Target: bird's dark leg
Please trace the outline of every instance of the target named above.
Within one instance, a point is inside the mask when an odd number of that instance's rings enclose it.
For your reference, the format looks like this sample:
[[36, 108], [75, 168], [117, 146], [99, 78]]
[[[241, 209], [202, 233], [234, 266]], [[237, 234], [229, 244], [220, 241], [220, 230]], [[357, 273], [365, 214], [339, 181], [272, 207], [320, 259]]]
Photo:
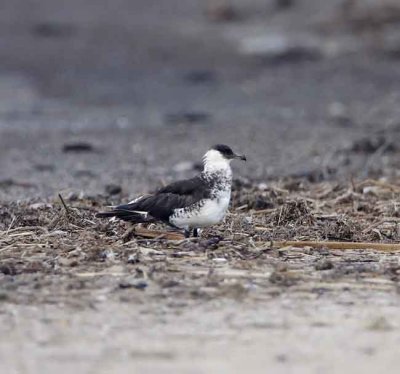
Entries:
[[199, 237], [199, 235], [198, 228], [194, 228], [193, 231], [193, 237]]
[[185, 229], [184, 232], [185, 238], [189, 238], [190, 236], [191, 230], [189, 229]]

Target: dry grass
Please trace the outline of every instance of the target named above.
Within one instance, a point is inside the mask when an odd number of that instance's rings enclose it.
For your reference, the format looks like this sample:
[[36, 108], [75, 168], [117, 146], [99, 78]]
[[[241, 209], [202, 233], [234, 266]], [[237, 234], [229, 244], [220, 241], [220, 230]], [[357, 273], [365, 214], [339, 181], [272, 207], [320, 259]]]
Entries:
[[[179, 234], [168, 232], [161, 226], [151, 225], [150, 229], [162, 229], [153, 233], [153, 239], [142, 239], [134, 232], [126, 231], [127, 226], [123, 223], [99, 220], [93, 216], [100, 206], [107, 203], [101, 199], [97, 201], [89, 200], [67, 201], [64, 207], [59, 200], [42, 203], [12, 203], [1, 208], [0, 255], [3, 270], [11, 272], [42, 270], [51, 271], [59, 260], [75, 258], [79, 261], [88, 262], [107, 256], [107, 249], [126, 258], [145, 242], [147, 246], [159, 249], [168, 247], [172, 243], [180, 248], [207, 248], [206, 242], [216, 242], [215, 247], [236, 251], [238, 256], [249, 248], [256, 247], [264, 247], [272, 241], [303, 240], [324, 241], [329, 240], [355, 242], [398, 243], [400, 239], [400, 218], [399, 187], [394, 183], [370, 180], [346, 185], [327, 183], [311, 184], [293, 180], [267, 185], [255, 186], [245, 181], [237, 182], [233, 194], [233, 208], [227, 218], [226, 223], [205, 231], [201, 239], [184, 240]], [[166, 238], [175, 240], [168, 244]], [[256, 206], [264, 209], [248, 209]]]
[[[82, 302], [93, 297], [90, 288], [97, 290], [109, 287], [118, 280], [119, 288], [146, 288], [149, 282], [155, 285], [154, 296], [159, 297], [165, 292], [185, 298], [242, 297], [249, 292], [243, 288], [242, 280], [246, 279], [267, 291], [268, 297], [289, 287], [300, 292], [353, 286], [384, 289], [397, 288], [400, 272], [396, 251], [383, 253], [376, 250], [382, 243], [398, 245], [400, 238], [399, 190], [396, 184], [379, 181], [366, 181], [344, 185], [328, 183], [312, 184], [291, 180], [271, 184], [256, 186], [244, 181], [236, 184], [233, 193], [233, 207], [224, 224], [205, 230], [200, 238], [183, 239], [178, 232], [169, 233], [163, 225], [152, 225], [145, 229], [132, 230], [126, 223], [96, 219], [94, 214], [107, 203], [104, 199], [65, 201], [66, 208], [58, 199], [44, 203], [13, 203], [0, 207], [0, 282], [5, 290], [17, 288], [19, 292], [7, 291], [7, 299], [16, 302], [54, 302], [60, 298], [65, 302]], [[362, 250], [353, 248], [355, 243], [376, 242], [376, 248]], [[327, 241], [341, 241], [346, 251], [333, 249]], [[317, 241], [318, 245], [308, 243], [298, 244], [286, 241]], [[256, 205], [261, 209], [247, 208]]]

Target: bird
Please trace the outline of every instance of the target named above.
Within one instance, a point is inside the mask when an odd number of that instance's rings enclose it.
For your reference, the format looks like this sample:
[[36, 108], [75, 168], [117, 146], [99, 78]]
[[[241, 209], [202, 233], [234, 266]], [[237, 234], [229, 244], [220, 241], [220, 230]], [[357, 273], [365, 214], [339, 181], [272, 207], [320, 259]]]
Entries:
[[219, 223], [223, 220], [227, 212], [231, 197], [232, 177], [231, 161], [236, 159], [247, 161], [245, 155], [235, 154], [229, 146], [222, 144], [217, 144], [210, 148], [203, 157], [203, 169], [200, 174], [192, 178], [174, 182], [159, 189], [156, 193], [139, 196], [127, 204], [115, 206], [109, 211], [98, 212], [96, 216], [100, 218], [109, 218], [113, 217], [136, 224], [141, 223], [163, 222], [175, 229], [184, 230], [185, 237], [189, 238], [192, 232], [194, 237], [198, 237], [199, 229]]

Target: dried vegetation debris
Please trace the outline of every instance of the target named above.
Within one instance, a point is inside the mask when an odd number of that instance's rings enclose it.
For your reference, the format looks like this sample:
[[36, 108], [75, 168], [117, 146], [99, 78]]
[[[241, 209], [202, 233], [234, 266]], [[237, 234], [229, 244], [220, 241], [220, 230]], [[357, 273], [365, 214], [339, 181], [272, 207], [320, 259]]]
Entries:
[[[164, 235], [157, 235], [154, 239], [144, 238], [128, 230], [125, 223], [97, 219], [94, 214], [108, 202], [104, 197], [88, 199], [65, 199], [65, 207], [58, 201], [3, 204], [0, 209], [0, 279], [9, 300], [27, 302], [26, 294], [22, 290], [31, 289], [45, 290], [42, 300], [56, 300], [58, 296], [49, 293], [49, 287], [62, 288], [59, 298], [67, 298], [66, 291], [83, 292], [86, 298], [94, 297], [89, 290], [106, 287], [112, 295], [129, 289], [149, 292], [156, 297], [163, 295], [185, 295], [190, 299], [202, 297], [206, 299], [223, 295], [242, 297], [257, 287], [269, 288], [268, 297], [288, 287], [306, 287], [316, 281], [325, 283], [363, 279], [381, 277], [379, 287], [391, 285], [398, 281], [400, 273], [397, 254], [350, 250], [344, 251], [321, 248], [284, 246], [280, 248], [271, 247], [271, 241], [300, 240], [336, 240], [354, 242], [372, 241], [382, 243], [396, 243], [400, 241], [400, 188], [396, 182], [369, 180], [344, 184], [326, 182], [317, 184], [299, 180], [257, 184], [242, 180], [234, 183], [232, 207], [225, 223], [205, 230], [200, 238], [185, 240], [166, 240]], [[151, 225], [148, 229], [166, 232], [165, 226]], [[261, 205], [257, 202], [261, 199], [267, 203]], [[15, 288], [22, 292], [14, 294]], [[55, 286], [54, 275], [58, 280]]]

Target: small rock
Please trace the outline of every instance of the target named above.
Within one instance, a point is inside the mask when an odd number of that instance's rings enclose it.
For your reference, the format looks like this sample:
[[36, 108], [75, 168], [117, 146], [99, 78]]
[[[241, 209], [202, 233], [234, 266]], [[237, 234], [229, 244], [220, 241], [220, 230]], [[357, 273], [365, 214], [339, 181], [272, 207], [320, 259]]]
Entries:
[[289, 273], [285, 271], [281, 271], [277, 269], [269, 276], [269, 281], [274, 284], [287, 287], [294, 285], [298, 280], [297, 278], [293, 276]]
[[72, 36], [75, 30], [74, 26], [70, 25], [51, 22], [42, 22], [44, 23], [39, 23], [33, 26], [32, 30], [32, 34], [38, 37], [47, 38], [64, 38]]
[[44, 172], [48, 171], [50, 172], [55, 170], [55, 166], [50, 164], [36, 164], [33, 166], [37, 171]]
[[[213, 238], [201, 240], [199, 243], [199, 247], [205, 249], [211, 249], [213, 250], [218, 248], [218, 244], [221, 239], [220, 237], [213, 237]], [[195, 250], [196, 248], [194, 247], [193, 249]]]
[[257, 186], [257, 188], [261, 191], [265, 191], [269, 188], [268, 187], [267, 183], [261, 182], [263, 183], [259, 183]]
[[0, 265], [0, 273], [4, 274], [5, 275], [16, 275], [16, 270], [14, 265], [12, 264], [2, 264], [4, 265]]
[[91, 144], [87, 142], [81, 142], [77, 141], [79, 142], [75, 142], [65, 143], [63, 146], [63, 152], [68, 153], [68, 152], [75, 153], [93, 152], [95, 147]]
[[396, 144], [391, 140], [383, 136], [373, 136], [371, 137], [365, 137], [357, 140], [353, 142], [353, 144], [350, 149], [352, 152], [364, 154], [371, 154], [377, 152], [378, 150], [383, 153], [395, 152], [398, 148]]
[[134, 264], [141, 262], [139, 261], [139, 257], [137, 253], [135, 253], [130, 255], [129, 254], [127, 261], [127, 263]]
[[29, 208], [35, 210], [48, 208], [52, 208], [52, 205], [47, 203], [36, 203], [29, 205]]
[[288, 61], [314, 60], [322, 57], [322, 52], [320, 44], [314, 39], [310, 37], [296, 38], [281, 34], [269, 35], [265, 35], [243, 39], [240, 45], [239, 49], [242, 54], [250, 56], [260, 57], [268, 61], [275, 62]]
[[124, 280], [123, 280], [119, 283], [119, 287], [122, 289], [133, 288], [141, 290], [143, 290], [148, 287], [148, 283], [144, 279], [128, 278]]
[[325, 270], [329, 270], [333, 268], [334, 267], [332, 262], [329, 260], [321, 260], [317, 262], [315, 266], [315, 269], [319, 271]]
[[216, 80], [215, 73], [209, 70], [194, 70], [196, 71], [192, 71], [185, 75], [185, 80], [191, 83], [196, 84], [201, 84], [213, 82]]
[[279, 363], [284, 363], [288, 361], [288, 356], [286, 354], [282, 353], [283, 354], [279, 354], [275, 356], [276, 361], [281, 362]]
[[115, 259], [115, 254], [113, 250], [112, 249], [108, 249], [101, 252], [100, 257], [105, 260], [114, 261]]
[[338, 171], [334, 168], [332, 167], [328, 167], [324, 170], [313, 169], [309, 170], [301, 170], [297, 172], [290, 175], [290, 177], [297, 179], [304, 179], [312, 183], [318, 183], [328, 179], [328, 177], [334, 176], [337, 172]]
[[165, 288], [169, 288], [176, 287], [180, 285], [180, 282], [176, 280], [172, 279], [170, 279], [162, 283], [162, 287]]
[[374, 186], [365, 186], [367, 187], [363, 187], [362, 192], [364, 194], [369, 194], [373, 196], [379, 196], [379, 193], [382, 189], [380, 187]]
[[213, 2], [207, 7], [206, 14], [208, 18], [212, 21], [217, 22], [224, 22], [233, 21], [239, 18], [238, 14], [232, 5], [224, 1], [216, 1], [218, 2]]
[[275, 4], [276, 8], [280, 10], [287, 9], [293, 6], [294, 4], [294, 0], [275, 0]]
[[10, 179], [4, 179], [0, 180], [0, 188], [6, 188], [10, 187], [14, 185], [14, 180]]
[[116, 195], [121, 193], [122, 191], [122, 187], [120, 185], [114, 184], [108, 184], [105, 186], [105, 190], [108, 195]]
[[70, 258], [64, 258], [62, 257], [58, 259], [58, 261], [59, 265], [67, 267], [74, 267], [78, 265], [78, 261], [76, 259]]
[[204, 112], [189, 111], [187, 112], [180, 112], [172, 114], [169, 114], [165, 116], [165, 121], [169, 124], [197, 124], [207, 122], [211, 117], [212, 116], [208, 113]]
[[259, 195], [257, 195], [253, 203], [254, 204], [251, 204], [253, 209], [258, 210], [273, 208], [274, 206], [271, 202], [269, 198], [265, 196]]
[[92, 178], [96, 176], [94, 172], [93, 174], [93, 171], [85, 169], [79, 169], [81, 170], [77, 170], [74, 172], [74, 176], [79, 177], [85, 177]]

